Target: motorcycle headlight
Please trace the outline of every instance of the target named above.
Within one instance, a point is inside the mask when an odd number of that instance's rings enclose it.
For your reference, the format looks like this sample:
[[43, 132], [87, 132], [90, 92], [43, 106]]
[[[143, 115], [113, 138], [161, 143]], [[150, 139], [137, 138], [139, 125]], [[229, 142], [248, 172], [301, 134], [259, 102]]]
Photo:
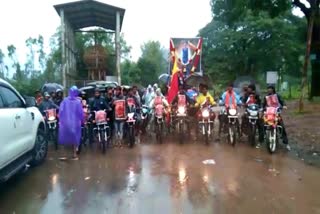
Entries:
[[185, 114], [185, 107], [181, 107], [183, 106], [179, 107], [178, 108], [178, 113], [181, 114]]
[[134, 116], [134, 113], [128, 113], [128, 117], [131, 118], [135, 117]]
[[229, 109], [229, 113], [231, 116], [235, 116], [237, 114], [237, 110], [235, 109]]
[[208, 110], [205, 110], [202, 112], [202, 116], [206, 118], [209, 117], [209, 111]]
[[48, 119], [48, 121], [52, 121], [55, 120], [55, 116], [50, 116]]
[[258, 112], [256, 111], [249, 111], [250, 116], [257, 116], [258, 114]]

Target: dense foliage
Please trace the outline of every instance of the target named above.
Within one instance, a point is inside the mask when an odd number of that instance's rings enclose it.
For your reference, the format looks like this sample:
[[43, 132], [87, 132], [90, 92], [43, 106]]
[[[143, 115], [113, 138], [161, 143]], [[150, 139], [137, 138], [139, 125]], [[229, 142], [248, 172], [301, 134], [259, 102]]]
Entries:
[[260, 1], [248, 0], [244, 1], [226, 0], [211, 0], [212, 5], [213, 19], [207, 26], [200, 30], [200, 36], [204, 37], [203, 59], [205, 71], [212, 77], [212, 79], [226, 82], [232, 80], [241, 75], [250, 75], [258, 79], [265, 81], [265, 71], [280, 71], [281, 76], [299, 77], [302, 64], [298, 57], [303, 56], [305, 47], [305, 20], [291, 14], [291, 6], [284, 1], [273, 1], [272, 5], [269, 1]]

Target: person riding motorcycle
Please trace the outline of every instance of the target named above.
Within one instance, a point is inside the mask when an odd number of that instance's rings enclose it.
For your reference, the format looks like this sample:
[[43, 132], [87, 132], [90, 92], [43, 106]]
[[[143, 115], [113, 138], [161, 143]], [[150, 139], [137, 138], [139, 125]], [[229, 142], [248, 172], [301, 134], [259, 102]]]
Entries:
[[141, 98], [138, 92], [138, 87], [134, 85], [132, 88], [132, 92], [135, 97], [136, 97], [137, 105], [140, 106], [141, 106], [142, 102], [141, 104]]
[[145, 105], [150, 106], [151, 101], [153, 100], [155, 96], [155, 92], [154, 92], [152, 87], [150, 84], [147, 88], [147, 89], [145, 93], [142, 98], [142, 101], [143, 99]]
[[[154, 99], [151, 101], [150, 106], [151, 109], [155, 109], [157, 105], [163, 105], [164, 109], [167, 109], [169, 106], [169, 104], [165, 97], [162, 95], [161, 90], [159, 87], [156, 91], [156, 93]], [[150, 122], [152, 124], [156, 122], [154, 115], [153, 115]], [[163, 113], [165, 114], [165, 110]], [[153, 112], [155, 112], [154, 110]]]
[[58, 107], [50, 98], [50, 96], [48, 92], [45, 92], [44, 94], [44, 98], [40, 105], [39, 104], [39, 109], [43, 116], [47, 115], [46, 114], [45, 111], [51, 109], [59, 109], [59, 105]]
[[43, 100], [43, 97], [40, 91], [38, 89], [35, 93], [36, 105], [39, 107]]
[[188, 105], [192, 105], [193, 104], [193, 100], [189, 97], [187, 93], [184, 89], [183, 85], [179, 85], [179, 91], [177, 95], [175, 97], [172, 102], [172, 105], [174, 105], [178, 104], [179, 99], [179, 95], [184, 95], [186, 97], [186, 101]]
[[[267, 91], [267, 96], [264, 97], [263, 105], [263, 109], [266, 110], [267, 107], [278, 107], [281, 109], [287, 109], [285, 103], [281, 97], [278, 93], [277, 94], [275, 88], [273, 85], [269, 85], [267, 88], [268, 92]], [[292, 149], [288, 143], [288, 139], [285, 127], [282, 116], [280, 122], [279, 120], [279, 125], [283, 127], [282, 132], [283, 143], [286, 144], [287, 149], [290, 150]]]
[[[256, 104], [260, 109], [262, 104], [260, 96], [256, 93], [256, 88], [255, 84], [251, 84], [246, 88], [246, 91], [245, 95], [242, 100], [243, 103], [245, 107], [249, 107], [247, 106], [251, 104]], [[263, 126], [263, 122], [260, 117], [257, 124], [257, 125], [259, 133], [259, 143], [262, 143], [264, 139]], [[243, 113], [241, 127], [242, 133], [244, 129], [248, 124], [246, 124], [248, 121], [247, 115]], [[259, 148], [260, 146], [260, 144], [259, 144], [255, 147]]]
[[162, 96], [161, 90], [159, 87], [156, 91], [156, 93], [154, 99], [151, 101], [150, 106], [152, 108], [156, 107], [154, 106], [160, 103], [157, 101], [160, 100], [166, 109], [169, 105], [169, 103], [168, 102], [163, 95]]
[[[219, 104], [222, 105], [228, 109], [229, 108], [236, 108], [237, 106], [242, 104], [242, 102], [239, 95], [234, 91], [233, 87], [233, 83], [230, 83], [227, 88], [227, 89], [223, 94], [220, 99]], [[222, 129], [223, 125], [227, 123], [227, 118], [225, 114], [221, 114], [220, 112], [218, 119], [219, 119], [219, 136], [220, 136]], [[238, 127], [239, 136], [241, 134], [240, 131], [240, 127]]]
[[202, 106], [203, 105], [212, 105], [212, 106], [216, 105], [216, 103], [214, 99], [208, 91], [208, 86], [204, 84], [202, 84], [200, 85], [201, 91], [196, 100], [195, 108], [196, 106], [197, 108]]
[[107, 102], [106, 102], [105, 98], [102, 97], [98, 88], [97, 90], [96, 88], [94, 98], [91, 100], [89, 106], [90, 106], [90, 110], [93, 111], [105, 110], [109, 109], [108, 106]]
[[[110, 110], [110, 106], [108, 105], [106, 101], [101, 95], [99, 90], [97, 89], [96, 88], [94, 97], [91, 101], [90, 99], [89, 107], [91, 112], [96, 111], [105, 110], [109, 111]], [[93, 133], [94, 125], [92, 122], [94, 119], [94, 115], [92, 115], [91, 119], [90, 117], [90, 122], [91, 122], [89, 126], [89, 142], [90, 144], [93, 143], [93, 137], [94, 137]]]
[[63, 97], [63, 91], [61, 89], [57, 89], [56, 92], [56, 98], [55, 98], [54, 102], [57, 106], [61, 106], [60, 105], [62, 102], [64, 98]]

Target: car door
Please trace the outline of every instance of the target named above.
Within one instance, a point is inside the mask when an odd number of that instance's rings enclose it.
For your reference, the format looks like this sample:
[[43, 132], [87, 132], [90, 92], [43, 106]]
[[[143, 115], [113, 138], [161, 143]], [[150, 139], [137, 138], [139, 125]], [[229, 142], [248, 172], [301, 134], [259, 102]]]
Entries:
[[0, 85], [0, 95], [4, 105], [0, 112], [0, 119], [1, 117], [0, 128], [1, 132], [0, 137], [0, 141], [3, 147], [0, 149], [3, 153], [0, 157], [4, 156], [0, 163], [0, 167], [7, 164], [14, 160], [20, 156], [28, 150], [28, 146], [31, 142], [32, 138], [32, 133], [30, 129], [30, 121], [31, 116], [25, 107], [23, 102], [19, 96], [11, 89]]

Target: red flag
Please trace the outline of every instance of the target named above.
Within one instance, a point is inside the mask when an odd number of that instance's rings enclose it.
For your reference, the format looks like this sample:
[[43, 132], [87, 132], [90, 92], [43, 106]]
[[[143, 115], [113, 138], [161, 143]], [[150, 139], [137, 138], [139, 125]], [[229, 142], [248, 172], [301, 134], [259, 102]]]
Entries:
[[178, 80], [179, 72], [176, 72], [172, 75], [170, 88], [168, 92], [168, 102], [171, 103], [177, 94], [179, 90], [179, 85]]

